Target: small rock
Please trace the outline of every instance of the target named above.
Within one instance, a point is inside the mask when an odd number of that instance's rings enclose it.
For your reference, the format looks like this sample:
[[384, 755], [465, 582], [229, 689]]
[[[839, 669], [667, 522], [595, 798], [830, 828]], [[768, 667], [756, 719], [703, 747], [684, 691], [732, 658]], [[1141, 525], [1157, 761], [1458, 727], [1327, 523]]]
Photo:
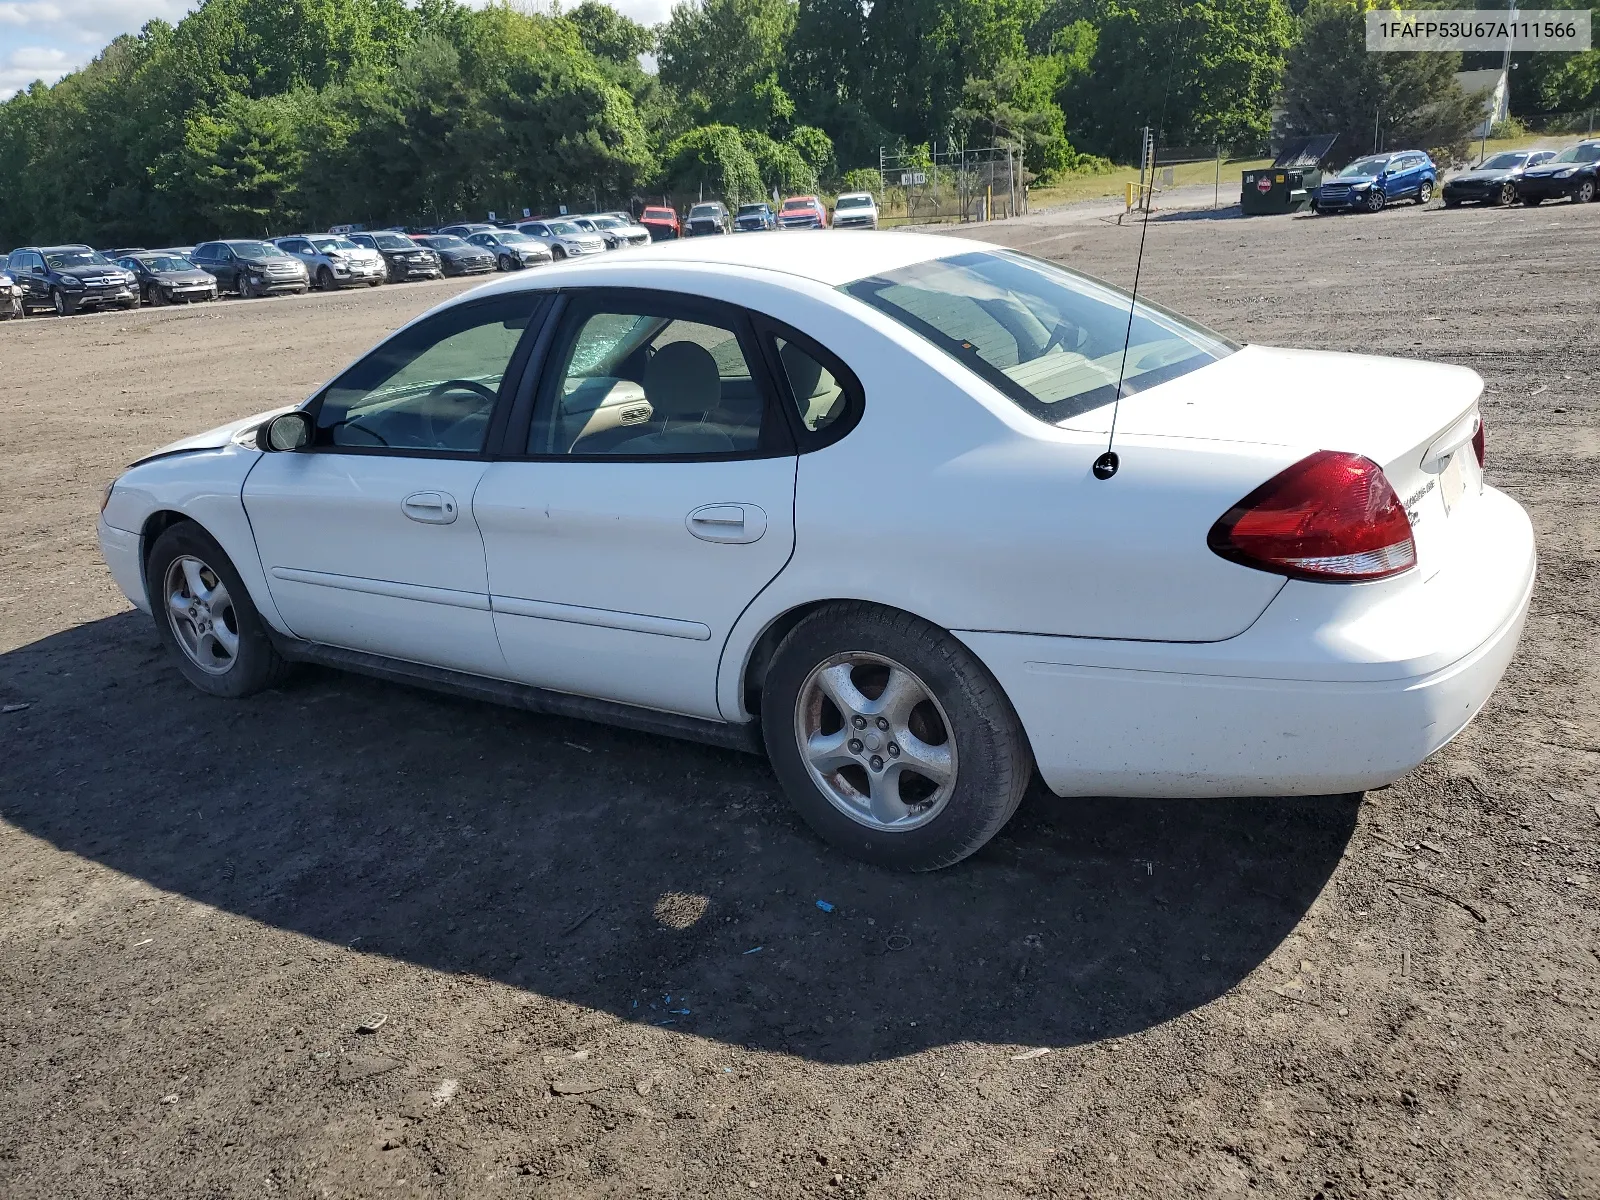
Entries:
[[830, 1178], [830, 1184], [835, 1187], [839, 1187], [843, 1185], [844, 1181], [843, 1175], [836, 1173]]
[[375, 1033], [384, 1026], [388, 1019], [387, 1014], [373, 1014], [356, 1026], [356, 1033], [364, 1035], [369, 1035]]
[[172, 1104], [177, 1102], [179, 1098], [178, 1094], [174, 1093], [165, 1096], [161, 1098], [160, 1103], [165, 1104]]
[[553, 1081], [550, 1086], [553, 1093], [557, 1095], [581, 1095], [602, 1090], [603, 1085], [580, 1077], [581, 1078], [564, 1078]]

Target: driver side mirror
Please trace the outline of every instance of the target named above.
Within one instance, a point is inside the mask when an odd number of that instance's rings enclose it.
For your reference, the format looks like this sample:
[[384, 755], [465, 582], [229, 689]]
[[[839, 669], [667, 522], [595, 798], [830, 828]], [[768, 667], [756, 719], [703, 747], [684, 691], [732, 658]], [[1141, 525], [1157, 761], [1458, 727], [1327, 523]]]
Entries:
[[293, 451], [308, 445], [312, 442], [313, 425], [310, 415], [303, 411], [297, 410], [282, 414], [263, 424], [257, 432], [257, 448], [269, 452]]

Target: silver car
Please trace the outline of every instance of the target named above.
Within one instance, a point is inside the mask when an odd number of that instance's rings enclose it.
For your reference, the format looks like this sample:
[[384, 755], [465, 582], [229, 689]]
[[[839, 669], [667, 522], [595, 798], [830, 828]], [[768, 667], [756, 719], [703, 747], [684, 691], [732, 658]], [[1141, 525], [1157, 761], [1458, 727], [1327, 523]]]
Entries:
[[599, 234], [585, 231], [568, 218], [559, 218], [521, 222], [517, 225], [516, 230], [543, 242], [557, 261], [570, 257], [603, 253], [607, 248], [605, 241]]
[[275, 238], [274, 244], [300, 261], [306, 268], [312, 285], [322, 290], [359, 285], [376, 286], [387, 281], [388, 268], [383, 255], [376, 250], [362, 247], [343, 236], [330, 234], [304, 234]]
[[477, 232], [467, 236], [466, 240], [491, 252], [496, 256], [497, 270], [504, 272], [529, 267], [550, 264], [554, 255], [545, 242], [516, 230], [497, 229], [492, 231]]
[[586, 231], [599, 234], [604, 240], [608, 249], [619, 249], [647, 245], [651, 240], [648, 230], [630, 220], [625, 221], [615, 214], [606, 213], [586, 215], [574, 218], [574, 223]]

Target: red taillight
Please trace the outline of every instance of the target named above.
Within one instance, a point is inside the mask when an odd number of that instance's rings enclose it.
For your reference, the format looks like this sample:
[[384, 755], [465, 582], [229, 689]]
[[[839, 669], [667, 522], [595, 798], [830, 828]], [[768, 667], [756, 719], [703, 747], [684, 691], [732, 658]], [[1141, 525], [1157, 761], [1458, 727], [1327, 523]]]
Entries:
[[1486, 459], [1486, 447], [1485, 424], [1480, 415], [1478, 425], [1471, 442], [1480, 469], [1484, 467]]
[[1382, 579], [1412, 568], [1417, 559], [1409, 518], [1379, 464], [1359, 455], [1321, 450], [1291, 466], [1253, 491], [1220, 518], [1208, 533], [1208, 545], [1221, 556], [1241, 564], [1295, 578], [1322, 581], [1361, 581]]

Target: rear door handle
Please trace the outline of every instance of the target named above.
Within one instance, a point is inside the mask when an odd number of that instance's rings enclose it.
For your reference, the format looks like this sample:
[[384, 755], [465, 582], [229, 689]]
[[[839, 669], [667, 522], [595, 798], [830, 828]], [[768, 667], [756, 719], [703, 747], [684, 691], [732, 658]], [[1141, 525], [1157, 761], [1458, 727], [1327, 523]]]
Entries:
[[700, 506], [689, 513], [686, 519], [686, 526], [691, 534], [702, 540], [720, 543], [749, 543], [757, 541], [764, 535], [767, 525], [766, 514], [760, 507], [750, 504], [717, 503]]
[[402, 512], [410, 519], [421, 523], [450, 524], [457, 519], [458, 507], [453, 496], [445, 492], [433, 491], [420, 491], [407, 496], [401, 503]]

